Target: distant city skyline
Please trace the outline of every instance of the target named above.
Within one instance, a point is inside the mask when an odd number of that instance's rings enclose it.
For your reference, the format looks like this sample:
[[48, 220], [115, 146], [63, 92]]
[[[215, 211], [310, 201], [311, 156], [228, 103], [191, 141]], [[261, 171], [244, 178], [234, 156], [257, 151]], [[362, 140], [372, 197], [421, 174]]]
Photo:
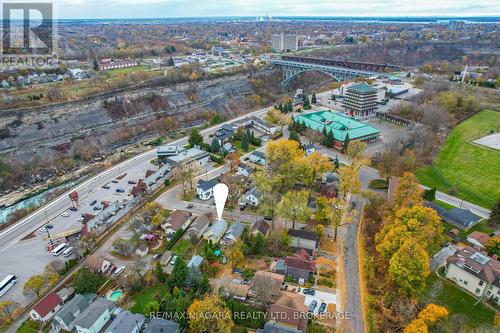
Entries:
[[202, 1], [172, 0], [55, 0], [57, 7], [57, 17], [61, 19], [140, 18], [208, 17], [213, 16], [338, 16], [365, 16], [372, 17], [383, 16], [387, 17], [424, 16], [490, 16], [500, 14], [500, 3], [489, 0], [466, 1], [462, 0], [423, 0], [416, 2], [411, 2], [403, 0], [358, 0], [354, 2], [348, 2], [344, 0], [238, 0], [206, 0]]

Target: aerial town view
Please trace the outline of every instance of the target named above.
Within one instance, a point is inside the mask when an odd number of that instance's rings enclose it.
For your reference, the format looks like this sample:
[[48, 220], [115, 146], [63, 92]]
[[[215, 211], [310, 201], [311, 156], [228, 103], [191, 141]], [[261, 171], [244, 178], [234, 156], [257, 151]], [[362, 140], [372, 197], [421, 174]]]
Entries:
[[176, 0], [0, 0], [0, 332], [17, 333], [333, 333], [437, 333], [500, 332], [500, 1], [314, 0], [208, 0], [204, 1]]

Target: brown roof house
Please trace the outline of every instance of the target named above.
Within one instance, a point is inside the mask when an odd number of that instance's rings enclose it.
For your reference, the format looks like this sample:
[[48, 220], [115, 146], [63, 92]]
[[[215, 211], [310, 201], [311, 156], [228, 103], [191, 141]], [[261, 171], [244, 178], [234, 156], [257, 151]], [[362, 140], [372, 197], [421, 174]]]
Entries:
[[270, 272], [259, 270], [255, 274], [251, 284], [251, 295], [258, 300], [262, 302], [266, 302], [271, 303], [275, 301], [279, 297], [282, 285], [284, 281], [284, 276], [282, 275]]
[[181, 210], [175, 210], [169, 217], [161, 226], [167, 235], [173, 235], [176, 231], [181, 229], [185, 230], [189, 226], [193, 220], [192, 213]]
[[94, 255], [89, 255], [85, 260], [84, 265], [90, 270], [95, 273], [106, 272], [109, 268], [111, 266], [111, 262], [98, 256]]
[[484, 233], [476, 231], [474, 231], [468, 235], [467, 236], [467, 242], [471, 244], [472, 246], [480, 248], [484, 248], [484, 247], [486, 243], [490, 238], [490, 236]]
[[447, 263], [445, 276], [457, 284], [471, 293], [483, 299], [490, 299], [500, 306], [500, 263], [496, 256], [490, 257], [470, 247], [464, 247], [448, 258]]
[[268, 222], [262, 219], [263, 220], [257, 221], [259, 222], [254, 223], [251, 229], [251, 233], [255, 235], [260, 232], [263, 236], [267, 236], [268, 232], [269, 233], [271, 226]]
[[246, 284], [236, 283], [230, 283], [226, 288], [227, 291], [233, 298], [245, 301], [248, 295], [250, 289], [250, 285]]
[[308, 319], [307, 318], [308, 308], [305, 304], [305, 297], [304, 295], [288, 292], [282, 292], [282, 293], [278, 300], [273, 304], [271, 306], [267, 314], [269, 321], [281, 326], [291, 329], [295, 329], [305, 333], [307, 330]]
[[195, 219], [190, 225], [186, 233], [186, 238], [193, 238], [191, 237], [199, 238], [203, 235], [209, 226], [211, 217], [211, 214], [203, 214]]
[[288, 256], [284, 259], [286, 268], [286, 275], [290, 276], [297, 280], [300, 282], [308, 281], [309, 275], [314, 273], [316, 269], [316, 265], [315, 261], [296, 256], [294, 257]]
[[38, 321], [46, 322], [50, 320], [56, 313], [60, 309], [63, 304], [63, 300], [59, 296], [57, 293], [53, 292], [46, 296], [31, 310], [29, 314], [32, 319]]

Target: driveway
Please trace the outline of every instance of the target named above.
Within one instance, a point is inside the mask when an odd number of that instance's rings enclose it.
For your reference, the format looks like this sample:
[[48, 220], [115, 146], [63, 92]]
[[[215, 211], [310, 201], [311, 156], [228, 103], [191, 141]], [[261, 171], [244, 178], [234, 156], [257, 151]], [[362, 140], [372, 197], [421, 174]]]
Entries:
[[456, 248], [453, 244], [450, 244], [444, 247], [433, 256], [430, 261], [430, 268], [432, 272], [434, 272], [445, 262], [448, 257], [455, 253], [457, 249]]
[[330, 293], [316, 290], [314, 296], [304, 294], [303, 289], [298, 293], [305, 296], [305, 301], [304, 303], [308, 308], [314, 299], [315, 300], [317, 301], [317, 305], [313, 312], [314, 314], [318, 314], [319, 308], [321, 304], [321, 303], [332, 304], [336, 304], [337, 302], [337, 295], [334, 293]]

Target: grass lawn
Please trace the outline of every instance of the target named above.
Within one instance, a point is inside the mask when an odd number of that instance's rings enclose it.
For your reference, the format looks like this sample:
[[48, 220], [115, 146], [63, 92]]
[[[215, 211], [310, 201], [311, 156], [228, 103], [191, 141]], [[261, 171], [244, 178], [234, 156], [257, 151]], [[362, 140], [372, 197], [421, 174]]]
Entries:
[[369, 188], [374, 189], [387, 189], [388, 187], [388, 186], [387, 182], [383, 179], [375, 179], [371, 181], [369, 185]]
[[105, 73], [112, 75], [121, 75], [135, 72], [148, 70], [151, 67], [147, 65], [141, 65], [139, 66], [129, 67], [106, 70], [108, 71]]
[[488, 224], [489, 220], [483, 220], [478, 223], [478, 224], [471, 228], [466, 231], [461, 231], [459, 235], [460, 235], [461, 239], [465, 239], [467, 235], [473, 232], [473, 231], [477, 231], [482, 232], [488, 234], [494, 232], [494, 228], [490, 227]]
[[249, 148], [247, 152], [244, 151], [241, 146], [241, 141], [237, 140], [239, 141], [234, 142], [234, 146], [238, 152], [239, 153], [242, 155], [246, 154], [253, 151], [254, 150], [258, 148], [258, 146], [255, 146], [251, 144], [249, 144]]
[[180, 239], [182, 240], [178, 240], [172, 249], [172, 252], [180, 256], [184, 256], [186, 255], [191, 256], [191, 254], [193, 247], [190, 241], [186, 239]]
[[40, 324], [31, 320], [27, 320], [22, 324], [16, 332], [17, 333], [32, 333], [39, 332]]
[[133, 305], [130, 309], [131, 312], [136, 313], [140, 313], [144, 314], [147, 306], [151, 301], [156, 300], [159, 302], [167, 290], [167, 285], [154, 285], [146, 288], [142, 291], [134, 295], [132, 298]]
[[484, 207], [491, 208], [496, 200], [500, 198], [500, 171], [500, 151], [476, 145], [472, 141], [487, 135], [492, 130], [497, 130], [500, 123], [500, 112], [484, 110], [455, 127], [450, 133], [437, 157], [432, 165], [419, 169], [416, 173], [421, 183], [430, 187], [436, 187], [439, 191], [449, 192], [453, 185], [457, 190], [457, 196], [466, 200]]
[[446, 307], [450, 316], [457, 315], [465, 318], [465, 322], [474, 328], [484, 325], [492, 325], [495, 315], [495, 311], [481, 303], [474, 305], [477, 301], [476, 299], [457, 287], [450, 281], [443, 281], [433, 274], [427, 279], [427, 288], [421, 298], [424, 303], [435, 303]]

